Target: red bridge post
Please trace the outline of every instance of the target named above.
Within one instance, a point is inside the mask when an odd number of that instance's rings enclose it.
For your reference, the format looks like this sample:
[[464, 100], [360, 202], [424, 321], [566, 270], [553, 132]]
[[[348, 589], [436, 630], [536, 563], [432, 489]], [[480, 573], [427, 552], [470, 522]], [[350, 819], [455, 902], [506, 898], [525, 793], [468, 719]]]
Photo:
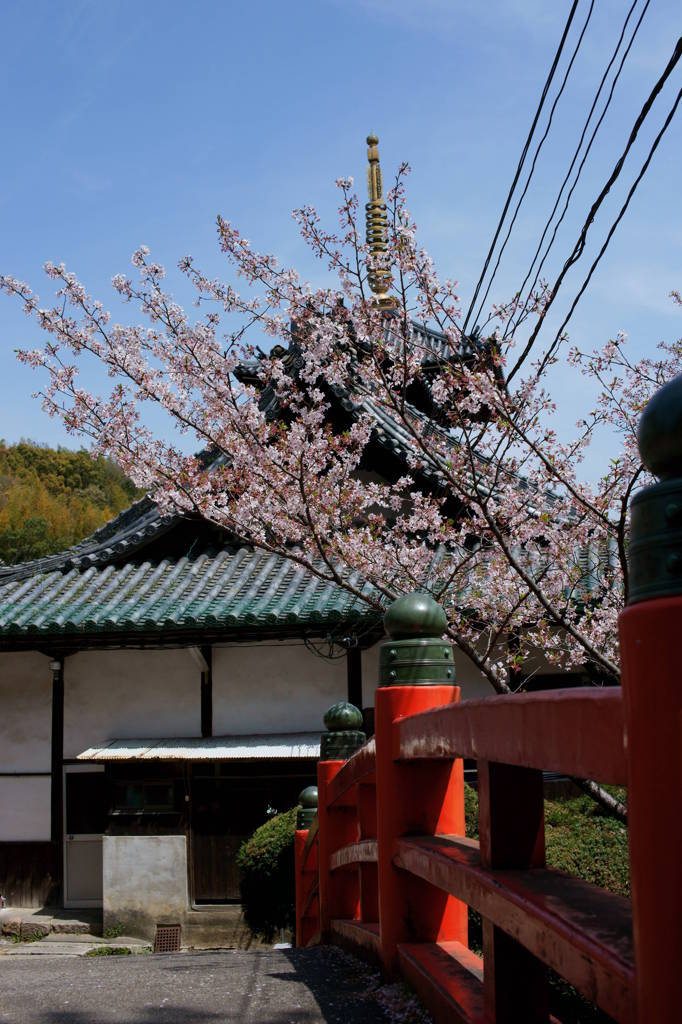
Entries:
[[357, 872], [337, 872], [333, 880], [330, 862], [331, 855], [343, 847], [356, 842], [358, 838], [358, 813], [356, 796], [350, 794], [342, 801], [330, 803], [328, 791], [330, 784], [349, 756], [365, 742], [366, 736], [359, 728], [362, 723], [362, 714], [357, 708], [343, 700], [331, 707], [323, 718], [328, 731], [321, 738], [320, 761], [317, 768], [318, 783], [319, 862], [320, 927], [322, 939], [330, 939], [331, 923], [334, 919], [355, 920], [360, 919], [360, 886]]
[[628, 606], [619, 618], [628, 767], [628, 808], [638, 1020], [645, 1024], [677, 1024], [682, 1015], [682, 986], [679, 978], [682, 948], [682, 674], [679, 645], [682, 641], [682, 374], [661, 389], [647, 405], [639, 425], [638, 438], [642, 461], [661, 481], [640, 491], [631, 502]]
[[376, 780], [380, 948], [383, 967], [390, 976], [398, 971], [398, 947], [401, 943], [447, 941], [467, 942], [467, 906], [448, 894], [393, 866], [396, 840], [408, 834], [464, 834], [463, 765], [461, 759], [402, 764], [397, 757], [395, 721], [399, 718], [459, 700], [459, 689], [455, 684], [452, 646], [441, 639], [447, 625], [443, 610], [430, 596], [413, 594], [400, 598], [389, 608], [384, 620], [390, 639], [381, 644], [379, 687], [375, 694]]
[[319, 930], [319, 894], [314, 893], [318, 877], [317, 845], [313, 844], [309, 847], [310, 828], [313, 823], [317, 810], [318, 791], [316, 786], [308, 786], [299, 795], [300, 808], [297, 814], [296, 828], [294, 838], [295, 872], [296, 886], [295, 897], [296, 929], [295, 933], [297, 946], [306, 946]]

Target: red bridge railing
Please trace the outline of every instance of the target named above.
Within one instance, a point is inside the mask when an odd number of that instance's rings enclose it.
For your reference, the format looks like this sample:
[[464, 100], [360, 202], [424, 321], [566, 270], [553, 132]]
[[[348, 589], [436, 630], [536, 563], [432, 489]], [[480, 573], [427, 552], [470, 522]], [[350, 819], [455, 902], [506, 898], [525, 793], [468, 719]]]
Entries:
[[[641, 670], [659, 650], [662, 629], [672, 635], [682, 624], [682, 599], [667, 599], [624, 613], [624, 649], [631, 671], [626, 673], [625, 702], [620, 688], [584, 688], [459, 702], [459, 688], [451, 684], [381, 685], [375, 694], [375, 736], [347, 758], [322, 759], [318, 766], [318, 811], [311, 827], [296, 832], [297, 943], [336, 942], [378, 962], [389, 977], [401, 974], [414, 986], [438, 1022], [548, 1021], [547, 968], [553, 969], [618, 1022], [678, 1021], [680, 1008], [677, 965], [682, 907], [679, 832], [679, 782], [669, 748], [659, 766], [655, 749], [663, 731], [679, 729], [682, 717], [681, 689], [663, 653], [650, 663], [655, 674]], [[629, 900], [545, 866], [543, 770], [629, 787], [631, 864], [637, 941], [633, 942], [633, 906]], [[478, 760], [479, 842], [465, 837], [462, 758]], [[467, 905], [479, 912], [483, 921], [483, 958], [468, 949]], [[643, 746], [647, 780], [643, 787], [631, 755]], [[643, 695], [636, 701], [628, 688], [633, 669]], [[661, 690], [671, 694], [667, 723], [662, 720]], [[421, 633], [412, 637], [412, 645], [441, 643]], [[331, 741], [345, 735], [331, 718]], [[651, 807], [636, 805], [637, 785]], [[666, 875], [655, 877], [662, 849]], [[629, 715], [625, 745], [624, 706]], [[667, 853], [667, 830], [674, 847]]]

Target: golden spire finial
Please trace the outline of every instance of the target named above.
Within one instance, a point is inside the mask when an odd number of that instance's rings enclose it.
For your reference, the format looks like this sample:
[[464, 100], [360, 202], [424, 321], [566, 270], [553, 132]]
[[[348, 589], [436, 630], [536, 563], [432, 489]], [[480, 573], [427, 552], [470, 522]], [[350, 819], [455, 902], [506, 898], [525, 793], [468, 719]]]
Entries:
[[368, 279], [369, 287], [376, 296], [378, 305], [387, 308], [393, 308], [396, 304], [394, 298], [388, 295], [387, 290], [391, 281], [391, 275], [387, 265], [388, 229], [386, 206], [383, 200], [383, 189], [378, 147], [378, 137], [374, 134], [368, 134], [367, 139], [368, 150], [367, 154], [368, 162], [367, 176], [369, 201], [366, 205], [366, 242], [370, 253]]

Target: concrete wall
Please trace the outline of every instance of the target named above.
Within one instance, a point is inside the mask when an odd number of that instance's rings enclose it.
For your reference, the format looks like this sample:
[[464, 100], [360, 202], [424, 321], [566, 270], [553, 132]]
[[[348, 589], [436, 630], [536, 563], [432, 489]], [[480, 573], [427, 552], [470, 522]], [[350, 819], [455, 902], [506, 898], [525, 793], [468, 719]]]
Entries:
[[187, 845], [185, 836], [105, 836], [103, 838], [103, 925], [105, 930], [119, 926], [124, 934], [153, 940], [157, 924], [185, 924], [189, 911], [189, 899], [187, 865]]
[[155, 738], [200, 736], [200, 669], [186, 649], [141, 651], [125, 650], [83, 652], [67, 657], [64, 669], [64, 755], [66, 759], [74, 758], [86, 748], [120, 738]]
[[347, 691], [347, 671], [345, 657], [332, 661], [322, 660], [301, 644], [265, 643], [251, 646], [237, 644], [213, 649], [213, 726], [215, 735], [309, 731], [321, 731], [323, 714], [334, 703], [345, 698]]

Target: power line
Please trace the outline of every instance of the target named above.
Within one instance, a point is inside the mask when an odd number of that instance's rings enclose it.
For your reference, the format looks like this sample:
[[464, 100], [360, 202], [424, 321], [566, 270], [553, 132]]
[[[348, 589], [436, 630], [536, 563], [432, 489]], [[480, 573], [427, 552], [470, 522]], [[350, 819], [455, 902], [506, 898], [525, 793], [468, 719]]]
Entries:
[[552, 105], [546, 128], [537, 146], [525, 186], [517, 203], [505, 237], [501, 246], [484, 295], [480, 303], [478, 313], [473, 322], [479, 322], [486, 301], [519, 212], [520, 208], [529, 188], [535, 169], [539, 154], [550, 131], [555, 111], [567, 83], [571, 71], [593, 13], [595, 0], [591, 0], [589, 10], [566, 71], [561, 85]]
[[[561, 225], [569, 208], [570, 202], [595, 139], [610, 105], [619, 78], [651, 0], [647, 0], [638, 20], [614, 78], [602, 112], [593, 131], [580, 164], [574, 181], [566, 197], [563, 209], [554, 229], [536, 272], [523, 305], [514, 322], [514, 315], [510, 317], [503, 334], [503, 339], [514, 332], [527, 308], [538, 280]], [[633, 0], [611, 59], [604, 73], [596, 93], [568, 171], [563, 181], [553, 208], [546, 224], [527, 273], [518, 291], [519, 296], [523, 293], [559, 204], [563, 193], [581, 149], [590, 122], [610, 70], [616, 58], [626, 32], [628, 23], [639, 0]]]
[[618, 225], [622, 219], [637, 188], [644, 175], [659, 144], [674, 116], [682, 98], [682, 90], [681, 88], [663, 125], [650, 149], [649, 153], [638, 175], [630, 189], [627, 197], [609, 231], [605, 240], [567, 314], [557, 332], [554, 340], [543, 359], [537, 372], [540, 373], [560, 342], [563, 333], [572, 315], [587, 287], [597, 266], [604, 254]]
[[[615, 165], [608, 179], [591, 208], [572, 252], [566, 261], [551, 291], [550, 295], [522, 352], [507, 378], [508, 384], [520, 368], [531, 349], [538, 335], [548, 311], [552, 305], [567, 273], [581, 256], [585, 248], [587, 235], [599, 209], [621, 172], [628, 155], [637, 138], [640, 129], [651, 109], [655, 100], [675, 67], [682, 56], [682, 37], [678, 40], [671, 57], [664, 71], [654, 86], [641, 111], [633, 127], [624, 150]], [[666, 130], [677, 106], [677, 100], [662, 131]], [[653, 154], [653, 149], [636, 182], [635, 187], [648, 166], [648, 162]], [[659, 137], [656, 141], [654, 148], [658, 145]]]
[[543, 89], [539, 103], [518, 163], [516, 171], [486, 259], [462, 327], [461, 334], [465, 335], [469, 320], [486, 274], [517, 184], [548, 92], [554, 77], [578, 4], [579, 0], [574, 0], [557, 50]]

